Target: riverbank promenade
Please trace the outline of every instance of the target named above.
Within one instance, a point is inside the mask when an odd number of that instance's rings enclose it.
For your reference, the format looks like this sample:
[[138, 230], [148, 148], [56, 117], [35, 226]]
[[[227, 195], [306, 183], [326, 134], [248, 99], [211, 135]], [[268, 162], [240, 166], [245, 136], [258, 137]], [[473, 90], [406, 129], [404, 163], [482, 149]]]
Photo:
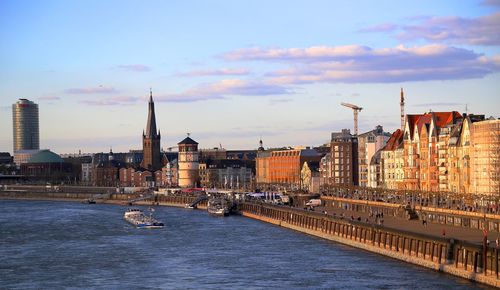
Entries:
[[[372, 216], [370, 213], [350, 210], [341, 209], [336, 207], [320, 206], [314, 209], [315, 212], [323, 213], [324, 211], [329, 216], [334, 216], [339, 217], [343, 215], [343, 219], [350, 220], [352, 216], [356, 221], [359, 217], [361, 222], [365, 223], [368, 225], [379, 225], [383, 227], [396, 230], [407, 231], [419, 234], [424, 234], [436, 237], [437, 238], [450, 238], [468, 242], [472, 244], [481, 245], [483, 244], [484, 231], [480, 229], [467, 228], [448, 225], [444, 224], [430, 223], [431, 222], [422, 223], [422, 220], [408, 220], [403, 218], [391, 216], [386, 214], [382, 217], [376, 218], [374, 213]], [[496, 239], [500, 239], [500, 232], [488, 231], [488, 235], [487, 235], [490, 247], [496, 247]]]

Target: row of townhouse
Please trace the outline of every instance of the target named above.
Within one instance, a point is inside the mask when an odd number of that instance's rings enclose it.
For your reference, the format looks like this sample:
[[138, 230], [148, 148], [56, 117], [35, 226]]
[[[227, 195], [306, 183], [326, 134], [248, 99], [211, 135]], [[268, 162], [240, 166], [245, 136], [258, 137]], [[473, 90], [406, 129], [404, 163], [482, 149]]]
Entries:
[[483, 115], [462, 115], [455, 111], [450, 112], [433, 112], [417, 115], [406, 115], [403, 130], [396, 130], [391, 136], [386, 145], [381, 151], [382, 186], [391, 189], [404, 189], [430, 191], [488, 194], [500, 194], [500, 120], [492, 118], [485, 120]]

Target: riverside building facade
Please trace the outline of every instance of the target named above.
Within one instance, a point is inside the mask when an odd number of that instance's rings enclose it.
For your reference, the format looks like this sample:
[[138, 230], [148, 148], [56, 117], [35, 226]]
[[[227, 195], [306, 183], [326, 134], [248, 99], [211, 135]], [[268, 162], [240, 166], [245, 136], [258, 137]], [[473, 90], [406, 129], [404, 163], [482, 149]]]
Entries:
[[383, 178], [382, 187], [393, 189], [405, 189], [438, 192], [468, 193], [494, 195], [500, 195], [500, 120], [492, 118], [485, 120], [484, 115], [463, 114], [454, 111], [450, 112], [431, 112], [419, 115], [407, 115], [405, 119], [404, 133], [396, 129], [382, 151], [381, 158], [381, 165], [383, 169]]
[[332, 177], [327, 180], [327, 184], [351, 186], [359, 184], [358, 171], [358, 140], [356, 136], [351, 134], [349, 129], [342, 129], [342, 132], [333, 132], [331, 136], [331, 143], [330, 147], [331, 151], [330, 167], [325, 169], [331, 172], [325, 174]]
[[376, 170], [377, 166], [376, 159], [373, 160], [373, 164], [371, 164], [373, 156], [380, 150], [384, 147], [391, 135], [390, 133], [384, 132], [382, 126], [378, 125], [375, 129], [364, 133], [357, 136], [358, 146], [358, 166], [359, 186], [366, 186], [370, 187], [379, 182], [375, 179], [377, 175], [377, 172], [371, 172], [371, 168], [372, 169]]

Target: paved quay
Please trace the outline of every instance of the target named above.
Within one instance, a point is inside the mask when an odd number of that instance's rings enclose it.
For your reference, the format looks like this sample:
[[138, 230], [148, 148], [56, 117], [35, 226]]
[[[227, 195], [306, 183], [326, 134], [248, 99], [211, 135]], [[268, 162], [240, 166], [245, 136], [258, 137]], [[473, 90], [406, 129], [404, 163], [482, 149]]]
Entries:
[[[459, 227], [428, 222], [427, 225], [423, 225], [421, 220], [407, 220], [397, 217], [386, 215], [383, 216], [383, 226], [390, 229], [409, 231], [416, 233], [430, 235], [436, 237], [443, 237], [443, 230], [446, 238], [452, 238], [476, 244], [481, 245], [483, 241], [483, 230], [477, 229]], [[326, 211], [328, 215], [332, 215], [335, 213], [338, 218], [342, 213], [345, 219], [351, 219], [351, 215], [356, 219], [361, 216], [361, 222], [365, 222], [367, 217], [369, 220], [368, 224], [377, 224], [375, 220], [375, 216], [369, 218], [369, 213], [346, 210], [339, 208], [320, 206], [315, 208], [314, 212], [321, 212]], [[495, 247], [496, 239], [500, 239], [500, 233], [491, 231], [488, 234], [488, 239], [490, 242], [490, 247]]]

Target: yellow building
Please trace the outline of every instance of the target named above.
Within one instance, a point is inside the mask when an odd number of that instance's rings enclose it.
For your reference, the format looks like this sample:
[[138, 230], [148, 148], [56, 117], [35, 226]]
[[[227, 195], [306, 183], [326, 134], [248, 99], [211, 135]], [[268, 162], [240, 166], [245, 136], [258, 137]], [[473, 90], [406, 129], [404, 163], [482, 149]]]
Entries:
[[398, 168], [399, 162], [401, 162], [402, 157], [401, 150], [399, 152], [399, 159], [396, 158], [399, 145], [401, 144], [403, 135], [401, 130], [397, 129], [391, 136], [387, 142], [386, 146], [383, 148], [381, 153], [383, 178], [383, 187], [390, 189], [397, 189], [397, 180], [401, 179], [400, 172], [398, 170], [402, 171], [402, 167]]
[[484, 121], [472, 123], [471, 130], [472, 155], [471, 174], [472, 180], [471, 187], [473, 192], [478, 194], [499, 195], [500, 193], [500, 119], [490, 119]]

